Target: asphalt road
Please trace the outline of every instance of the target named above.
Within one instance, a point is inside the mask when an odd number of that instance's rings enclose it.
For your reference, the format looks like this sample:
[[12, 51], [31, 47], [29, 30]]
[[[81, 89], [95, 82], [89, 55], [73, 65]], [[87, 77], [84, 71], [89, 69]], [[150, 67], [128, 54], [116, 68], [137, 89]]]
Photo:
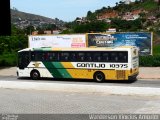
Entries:
[[160, 88], [160, 79], [150, 79], [144, 80], [146, 79], [140, 79], [132, 82], [124, 81], [106, 81], [103, 83], [99, 83], [95, 82], [92, 80], [86, 80], [64, 79], [48, 79], [44, 78], [41, 80], [32, 80], [29, 78], [18, 78], [14, 76], [0, 76], [0, 81], [4, 80], [7, 81], [17, 81], [22, 82], [20, 81], [31, 82], [39, 83], [37, 82], [50, 83], [55, 83], [70, 84], [86, 85], [101, 85], [105, 86], [103, 85], [112, 86], [124, 86], [139, 87], [145, 87]]
[[36, 80], [32, 80], [28, 78], [21, 78], [17, 79], [17, 77], [9, 76], [11, 77], [2, 77], [1, 75], [0, 80], [0, 88], [18, 89], [33, 90], [42, 90], [62, 92], [70, 92], [89, 93], [95, 93], [113, 95], [130, 95], [135, 96], [133, 95], [140, 96], [160, 96], [160, 89], [159, 84], [160, 86], [160, 80], [138, 80], [133, 82], [123, 81], [107, 81], [103, 83], [92, 82], [94, 81], [92, 80], [81, 80], [61, 79], [50, 79]]

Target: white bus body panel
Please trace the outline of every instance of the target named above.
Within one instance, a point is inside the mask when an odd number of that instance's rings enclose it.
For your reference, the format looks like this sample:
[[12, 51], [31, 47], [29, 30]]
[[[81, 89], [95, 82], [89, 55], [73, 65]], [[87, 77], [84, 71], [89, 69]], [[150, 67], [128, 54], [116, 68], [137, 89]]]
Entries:
[[18, 68], [17, 70], [19, 74], [19, 77], [30, 77], [30, 74], [32, 70], [38, 70], [40, 74], [40, 77], [48, 77], [52, 78], [50, 77], [54, 78], [53, 77], [49, 71], [48, 72], [48, 68], [47, 70], [46, 68], [42, 62], [38, 61], [36, 62], [29, 62], [31, 63], [27, 66], [28, 67], [24, 69], [20, 69]]

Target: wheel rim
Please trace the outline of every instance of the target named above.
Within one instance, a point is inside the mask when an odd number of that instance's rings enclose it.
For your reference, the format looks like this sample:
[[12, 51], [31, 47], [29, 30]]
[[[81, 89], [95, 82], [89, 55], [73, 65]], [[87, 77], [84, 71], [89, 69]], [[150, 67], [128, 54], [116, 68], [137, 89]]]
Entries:
[[97, 74], [96, 76], [96, 80], [99, 81], [103, 81], [104, 78], [102, 74]]
[[36, 79], [37, 79], [39, 75], [37, 74], [39, 73], [35, 72], [33, 74], [33, 78]]

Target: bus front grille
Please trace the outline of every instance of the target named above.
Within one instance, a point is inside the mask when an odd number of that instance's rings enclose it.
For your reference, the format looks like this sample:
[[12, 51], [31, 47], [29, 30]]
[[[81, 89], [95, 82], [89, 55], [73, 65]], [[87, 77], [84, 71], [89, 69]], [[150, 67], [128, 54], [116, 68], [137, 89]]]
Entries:
[[117, 79], [125, 79], [125, 71], [123, 70], [118, 70], [116, 71], [117, 77]]

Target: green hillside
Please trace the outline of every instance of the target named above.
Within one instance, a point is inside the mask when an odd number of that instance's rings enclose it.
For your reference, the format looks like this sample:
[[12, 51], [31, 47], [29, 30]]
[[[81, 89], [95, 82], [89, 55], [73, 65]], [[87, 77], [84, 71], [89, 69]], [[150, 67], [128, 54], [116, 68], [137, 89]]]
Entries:
[[137, 5], [138, 8], [142, 8], [146, 10], [150, 11], [154, 10], [158, 8], [158, 4], [153, 0], [146, 0], [140, 4]]

